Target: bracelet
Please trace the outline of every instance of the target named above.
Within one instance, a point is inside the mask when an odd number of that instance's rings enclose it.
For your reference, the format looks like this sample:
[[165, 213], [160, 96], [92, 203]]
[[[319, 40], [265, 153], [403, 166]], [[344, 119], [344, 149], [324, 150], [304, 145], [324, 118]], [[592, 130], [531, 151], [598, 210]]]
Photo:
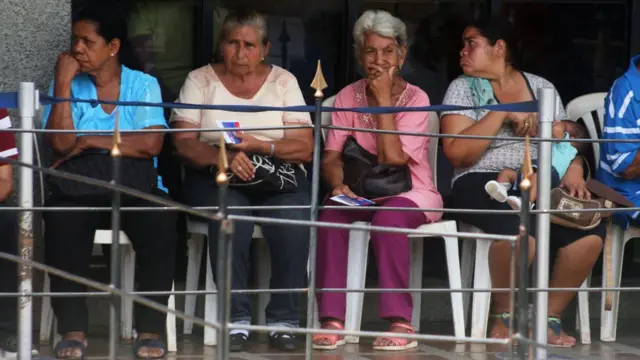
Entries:
[[270, 149], [269, 156], [272, 157], [275, 155], [275, 142], [271, 142], [270, 145]]

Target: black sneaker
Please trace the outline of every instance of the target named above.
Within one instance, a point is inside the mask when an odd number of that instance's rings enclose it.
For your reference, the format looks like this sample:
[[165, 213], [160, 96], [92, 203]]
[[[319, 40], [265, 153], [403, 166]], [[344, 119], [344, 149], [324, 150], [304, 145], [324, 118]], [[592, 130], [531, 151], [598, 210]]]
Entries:
[[282, 332], [276, 332], [275, 334], [269, 337], [269, 341], [271, 346], [278, 350], [283, 351], [295, 351], [300, 347], [294, 334], [290, 333]]
[[[18, 341], [16, 335], [10, 335], [8, 336], [0, 337], [0, 360], [13, 360], [17, 358], [18, 346]], [[32, 356], [37, 356], [40, 354], [33, 344], [32, 347]]]
[[236, 333], [230, 335], [230, 341], [229, 348], [230, 352], [243, 352], [247, 351], [248, 347], [248, 337], [246, 334], [242, 333]]

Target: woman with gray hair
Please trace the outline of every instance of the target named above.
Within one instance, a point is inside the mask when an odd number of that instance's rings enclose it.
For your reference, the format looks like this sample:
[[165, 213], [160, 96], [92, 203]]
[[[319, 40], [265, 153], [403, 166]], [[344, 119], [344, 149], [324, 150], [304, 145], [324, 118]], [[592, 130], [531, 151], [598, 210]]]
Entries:
[[[332, 196], [358, 198], [357, 190], [349, 186], [352, 171], [342, 151], [355, 142], [368, 153], [374, 154], [378, 164], [407, 169], [410, 179], [405, 182], [404, 191], [390, 192], [382, 197], [370, 199], [378, 205], [386, 207], [429, 208], [442, 208], [442, 199], [433, 183], [427, 151], [429, 143], [428, 137], [331, 129], [328, 133], [322, 167], [323, 178], [332, 190]], [[417, 107], [430, 105], [426, 92], [402, 79], [398, 73], [404, 62], [407, 50], [407, 36], [405, 23], [386, 12], [369, 10], [362, 15], [354, 27], [355, 50], [357, 58], [367, 74], [366, 78], [349, 85], [337, 94], [335, 107], [357, 107], [380, 106]], [[371, 232], [371, 239], [375, 253], [381, 288], [409, 288], [410, 257], [409, 239], [406, 234]], [[322, 288], [345, 288], [347, 284], [347, 269], [349, 230], [324, 228], [318, 228], [317, 269], [317, 287]], [[347, 224], [357, 221], [366, 221], [378, 226], [414, 229], [423, 224], [440, 220], [441, 213], [416, 211], [326, 209], [320, 213], [320, 221]], [[423, 133], [428, 131], [429, 112], [402, 112], [394, 114], [369, 114], [349, 112], [333, 112], [332, 125], [340, 127]], [[409, 292], [386, 292], [380, 294], [380, 317], [390, 321], [390, 332], [415, 334], [411, 324], [412, 300]], [[343, 330], [345, 317], [346, 293], [322, 292], [317, 295], [321, 328]], [[403, 338], [379, 337], [372, 343], [375, 350], [402, 350], [418, 346], [416, 341]], [[314, 349], [333, 349], [345, 343], [344, 336], [319, 334], [314, 337]], [[329, 200], [326, 205], [337, 205]]]
[[[312, 129], [298, 126], [311, 124], [309, 113], [278, 111], [253, 113], [190, 109], [175, 109], [171, 118], [172, 127], [187, 129], [215, 128], [228, 121], [243, 127], [280, 127], [280, 129], [248, 131], [234, 133], [236, 140], [226, 144], [231, 181], [225, 201], [228, 206], [246, 208], [229, 210], [229, 214], [299, 220], [309, 220], [309, 211], [295, 206], [309, 206], [310, 188], [302, 163], [310, 161], [313, 147]], [[279, 107], [304, 105], [303, 97], [295, 77], [285, 69], [264, 63], [270, 47], [265, 16], [255, 13], [231, 13], [225, 19], [219, 44], [223, 62], [205, 66], [190, 73], [181, 90], [178, 102], [194, 104], [223, 104], [275, 106]], [[178, 155], [189, 165], [185, 169], [184, 192], [185, 202], [193, 206], [218, 206], [220, 202], [215, 177], [219, 169], [219, 145], [222, 132], [175, 132], [173, 136]], [[272, 266], [271, 288], [277, 289], [305, 287], [309, 232], [309, 228], [275, 224], [261, 224], [262, 232], [269, 246]], [[254, 223], [242, 221], [234, 223], [231, 285], [232, 289], [246, 289], [249, 275], [249, 257]], [[298, 294], [280, 292], [272, 294], [266, 313], [267, 323], [272, 326], [297, 327], [299, 323]], [[236, 324], [251, 324], [251, 296], [246, 294], [232, 294], [231, 305], [231, 321]], [[279, 350], [295, 350], [298, 346], [292, 333], [270, 333], [270, 344]], [[246, 351], [249, 331], [234, 328], [231, 332], [231, 351]], [[209, 246], [212, 265], [216, 263], [219, 222], [213, 221], [209, 225]], [[248, 206], [277, 206], [276, 210], [246, 210]], [[269, 187], [270, 181], [281, 181], [282, 188]], [[271, 178], [267, 169], [277, 169]], [[299, 127], [282, 130], [285, 126]]]

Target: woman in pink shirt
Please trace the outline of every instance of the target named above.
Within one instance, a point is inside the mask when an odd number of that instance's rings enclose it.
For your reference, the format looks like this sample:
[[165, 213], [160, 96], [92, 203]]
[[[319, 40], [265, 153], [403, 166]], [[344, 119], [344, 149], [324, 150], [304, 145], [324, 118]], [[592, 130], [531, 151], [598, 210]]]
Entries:
[[[364, 13], [354, 26], [356, 56], [367, 74], [367, 78], [354, 82], [339, 92], [335, 101], [335, 107], [400, 106], [429, 106], [428, 95], [419, 88], [404, 81], [398, 74], [406, 55], [407, 34], [405, 23], [384, 11], [369, 11]], [[323, 179], [332, 188], [332, 196], [339, 195], [357, 197], [344, 182], [342, 151], [347, 138], [352, 136], [362, 148], [375, 155], [379, 164], [398, 166], [408, 165], [411, 176], [412, 188], [407, 192], [377, 200], [378, 205], [386, 207], [442, 208], [442, 200], [433, 183], [427, 152], [429, 137], [340, 130], [330, 130], [326, 141], [322, 170]], [[372, 232], [371, 237], [375, 253], [381, 288], [409, 288], [410, 250], [408, 237], [403, 234], [380, 233]], [[317, 287], [322, 288], [346, 288], [349, 230], [320, 228], [318, 232], [317, 265]], [[364, 210], [360, 211], [328, 209], [320, 212], [320, 221], [345, 224], [357, 221], [369, 221], [375, 226], [415, 228], [425, 223], [440, 220], [441, 213], [414, 211]], [[376, 115], [351, 112], [333, 112], [332, 126], [423, 133], [427, 132], [429, 117], [428, 112], [410, 112]], [[380, 317], [391, 322], [390, 332], [414, 333], [411, 323], [412, 305], [411, 293], [381, 293], [380, 298]], [[346, 301], [346, 293], [318, 293], [319, 316], [324, 329], [343, 329]], [[379, 350], [402, 350], [417, 346], [416, 340], [380, 337], [372, 345]], [[314, 335], [314, 349], [334, 349], [346, 342], [341, 335]]]

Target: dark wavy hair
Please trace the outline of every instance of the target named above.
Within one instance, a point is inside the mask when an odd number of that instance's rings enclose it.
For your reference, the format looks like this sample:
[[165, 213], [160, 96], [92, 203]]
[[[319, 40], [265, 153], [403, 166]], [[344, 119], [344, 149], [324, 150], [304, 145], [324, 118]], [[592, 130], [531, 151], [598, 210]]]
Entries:
[[73, 23], [80, 21], [88, 21], [94, 24], [96, 28], [96, 32], [108, 42], [114, 39], [119, 39], [121, 44], [118, 59], [121, 64], [133, 70], [143, 71], [142, 65], [135, 55], [133, 48], [128, 36], [127, 15], [128, 11], [114, 2], [106, 1], [95, 1], [81, 8], [73, 17]]
[[475, 28], [488, 40], [489, 44], [493, 46], [498, 40], [502, 40], [505, 42], [507, 51], [506, 62], [515, 67], [518, 67], [520, 63], [521, 51], [521, 45], [517, 31], [514, 25], [508, 20], [498, 17], [484, 17], [477, 20], [472, 21], [466, 26]]

